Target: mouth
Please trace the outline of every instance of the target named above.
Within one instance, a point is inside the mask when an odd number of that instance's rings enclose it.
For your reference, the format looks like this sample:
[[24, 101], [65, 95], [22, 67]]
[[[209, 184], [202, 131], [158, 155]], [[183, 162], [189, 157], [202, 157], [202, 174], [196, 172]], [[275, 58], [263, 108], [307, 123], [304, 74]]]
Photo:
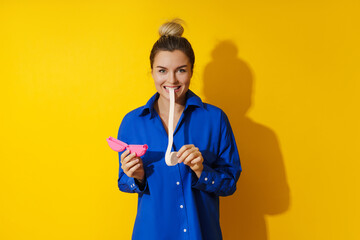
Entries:
[[181, 86], [164, 86], [164, 88], [168, 93], [169, 91], [169, 89], [174, 89], [174, 92], [178, 92], [180, 90]]

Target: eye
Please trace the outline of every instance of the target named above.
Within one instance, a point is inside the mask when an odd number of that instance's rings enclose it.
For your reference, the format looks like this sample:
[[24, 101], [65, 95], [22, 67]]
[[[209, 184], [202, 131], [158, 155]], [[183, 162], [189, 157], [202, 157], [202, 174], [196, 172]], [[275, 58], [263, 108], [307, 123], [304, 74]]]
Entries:
[[184, 69], [179, 69], [178, 71], [182, 73], [187, 71]]
[[160, 69], [159, 72], [161, 73], [165, 73], [165, 69]]

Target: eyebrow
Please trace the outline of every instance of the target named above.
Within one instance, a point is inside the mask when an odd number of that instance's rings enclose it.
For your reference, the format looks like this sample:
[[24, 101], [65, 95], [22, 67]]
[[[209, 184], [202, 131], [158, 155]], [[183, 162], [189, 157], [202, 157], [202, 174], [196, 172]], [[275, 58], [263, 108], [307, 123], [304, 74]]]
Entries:
[[[175, 69], [184, 68], [182, 67], [187, 67], [187, 65], [183, 65], [178, 67]], [[158, 65], [160, 66], [156, 66], [156, 68], [163, 68], [167, 69], [168, 68]]]

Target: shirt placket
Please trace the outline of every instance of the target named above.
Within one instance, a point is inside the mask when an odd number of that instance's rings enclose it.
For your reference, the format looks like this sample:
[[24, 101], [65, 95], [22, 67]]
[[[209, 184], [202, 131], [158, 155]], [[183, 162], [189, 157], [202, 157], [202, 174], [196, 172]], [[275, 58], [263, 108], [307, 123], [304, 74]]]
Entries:
[[[178, 202], [174, 203], [174, 207], [179, 213], [179, 215], [181, 219], [181, 223], [179, 231], [184, 235], [184, 239], [188, 239], [189, 230], [189, 226], [187, 216], [185, 200], [184, 193], [184, 189], [183, 183], [181, 180], [180, 170], [178, 171], [177, 172], [177, 179], [176, 184], [175, 182], [177, 188], [176, 189], [177, 201]], [[178, 166], [175, 167], [179, 168]]]
[[[181, 216], [181, 222], [180, 229], [181, 233], [184, 237], [184, 239], [189, 239], [189, 229], [188, 218], [186, 208], [184, 185], [182, 180], [180, 166], [179, 168], [179, 164], [178, 163], [175, 167], [179, 170], [175, 172], [177, 172], [176, 181], [176, 189], [177, 201], [174, 207], [179, 211], [179, 216]], [[184, 112], [183, 112], [179, 120], [174, 132], [174, 140], [172, 148], [172, 151], [177, 151], [179, 150], [181, 146], [176, 146], [179, 148], [174, 148], [175, 145], [178, 139], [179, 135], [181, 131], [182, 122], [184, 117]]]

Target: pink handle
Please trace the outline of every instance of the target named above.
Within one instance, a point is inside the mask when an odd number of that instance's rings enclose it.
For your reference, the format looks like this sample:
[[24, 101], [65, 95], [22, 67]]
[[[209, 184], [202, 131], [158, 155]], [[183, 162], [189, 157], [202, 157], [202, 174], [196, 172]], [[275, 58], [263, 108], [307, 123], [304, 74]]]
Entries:
[[107, 138], [107, 141], [111, 149], [118, 152], [124, 151], [125, 149], [128, 145], [125, 143], [119, 140], [112, 137], [108, 137], [110, 138]]
[[112, 137], [108, 137], [110, 138], [107, 138], [108, 145], [109, 145], [111, 149], [117, 152], [121, 152], [127, 149], [131, 152], [129, 153], [133, 153], [133, 152], [139, 157], [143, 156], [146, 152], [148, 148], [149, 147], [145, 144], [146, 145], [129, 145], [119, 140]]
[[143, 156], [146, 152], [148, 148], [149, 147], [145, 144], [146, 145], [130, 145], [126, 148], [132, 152], [130, 153], [135, 152], [138, 157], [139, 157]]

